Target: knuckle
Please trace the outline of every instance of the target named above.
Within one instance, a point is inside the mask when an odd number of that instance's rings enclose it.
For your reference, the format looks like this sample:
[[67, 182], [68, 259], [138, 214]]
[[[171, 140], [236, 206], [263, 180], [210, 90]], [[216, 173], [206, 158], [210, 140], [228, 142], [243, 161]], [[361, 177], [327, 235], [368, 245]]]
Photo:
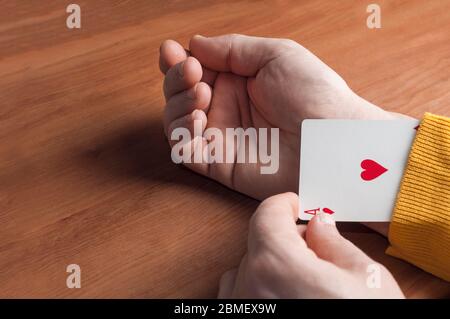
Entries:
[[366, 273], [368, 268], [371, 263], [366, 260], [359, 260], [357, 259], [352, 263], [351, 268], [353, 271], [362, 273]]
[[292, 192], [288, 192], [276, 195], [275, 195], [268, 198], [263, 201], [258, 208], [258, 210], [265, 211], [270, 211], [274, 208], [278, 207], [287, 203], [291, 204], [296, 202], [298, 198], [296, 194]]
[[289, 39], [281, 39], [281, 46], [282, 46], [286, 49], [296, 49], [300, 47], [301, 47], [300, 44], [293, 40]]
[[292, 192], [287, 192], [283, 194], [280, 194], [285, 197], [288, 201], [294, 202], [298, 200], [298, 195], [296, 193]]
[[362, 253], [355, 252], [355, 254], [352, 259], [354, 259], [353, 260], [350, 266], [350, 269], [356, 272], [361, 273], [367, 273], [368, 270], [371, 265], [376, 265], [381, 266], [381, 265], [371, 259], [367, 256]]
[[242, 36], [241, 34], [235, 33], [231, 33], [226, 36], [230, 39], [228, 40], [234, 40]]
[[[268, 215], [266, 214], [270, 214], [270, 210], [258, 208], [251, 218], [250, 221], [250, 229], [257, 233], [266, 233], [269, 229], [269, 227], [263, 222], [263, 218], [261, 218]], [[262, 203], [260, 206], [261, 207]]]
[[291, 196], [292, 193], [284, 193], [282, 194], [274, 195], [265, 199], [261, 204], [260, 207], [264, 207], [269, 206], [269, 207], [275, 205], [281, 201], [284, 197], [288, 197]]

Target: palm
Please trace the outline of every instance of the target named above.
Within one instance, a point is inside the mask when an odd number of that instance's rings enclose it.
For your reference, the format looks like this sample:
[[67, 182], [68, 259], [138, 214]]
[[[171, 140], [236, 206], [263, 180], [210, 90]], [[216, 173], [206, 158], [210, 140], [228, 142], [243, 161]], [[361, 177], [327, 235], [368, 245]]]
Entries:
[[227, 73], [220, 73], [214, 84], [212, 101], [207, 115], [208, 119], [207, 127], [213, 127], [221, 129], [225, 133], [226, 128], [246, 128], [253, 127], [257, 129], [264, 128], [279, 128], [280, 147], [279, 160], [279, 169], [277, 173], [273, 174], [262, 175], [260, 171], [260, 163], [253, 164], [249, 163], [243, 164], [239, 163], [231, 164], [211, 163], [209, 171], [211, 177], [232, 188], [256, 198], [262, 199], [272, 194], [295, 189], [297, 184], [298, 146], [298, 133], [290, 132], [286, 126], [282, 124], [279, 118], [269, 119], [264, 112], [266, 105], [258, 105], [250, 98], [247, 88], [247, 78]]
[[[302, 63], [292, 66], [290, 55], [282, 55], [265, 66], [254, 79], [229, 73], [219, 73], [214, 83], [212, 100], [208, 114], [208, 127], [215, 127], [220, 129], [241, 127], [245, 129], [249, 127], [260, 128], [279, 128], [279, 169], [277, 173], [264, 175], [260, 173], [260, 163], [254, 164], [241, 164], [237, 163], [233, 165], [212, 164], [209, 171], [212, 177], [232, 188], [249, 195], [261, 199], [274, 194], [286, 191], [295, 191], [298, 185], [299, 145], [300, 122], [305, 118], [311, 118], [324, 117], [328, 108], [341, 103], [350, 91], [344, 81], [317, 59], [315, 67], [325, 68], [322, 72], [330, 72], [329, 76], [326, 81], [316, 77], [317, 72], [311, 69], [311, 60], [305, 67]], [[298, 48], [298, 55], [309, 53], [302, 48]]]

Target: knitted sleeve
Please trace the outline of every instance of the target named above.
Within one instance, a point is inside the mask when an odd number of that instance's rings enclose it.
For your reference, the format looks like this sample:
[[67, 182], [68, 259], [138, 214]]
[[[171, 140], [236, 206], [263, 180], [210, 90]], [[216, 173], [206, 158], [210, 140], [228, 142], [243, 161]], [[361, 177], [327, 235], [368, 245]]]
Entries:
[[387, 254], [403, 259], [444, 280], [450, 281], [450, 118], [426, 113], [420, 125], [410, 152], [408, 163], [405, 170], [389, 230], [389, 236], [390, 246], [387, 250]]

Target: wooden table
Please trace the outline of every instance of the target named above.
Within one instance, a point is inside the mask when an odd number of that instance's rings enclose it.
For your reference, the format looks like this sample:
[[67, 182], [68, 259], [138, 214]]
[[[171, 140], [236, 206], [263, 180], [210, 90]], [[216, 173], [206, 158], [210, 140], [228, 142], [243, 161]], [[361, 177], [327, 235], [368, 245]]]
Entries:
[[[70, 30], [66, 26], [66, 6], [73, 1], [47, 0], [43, 1], [1, 1], [0, 9], [0, 297], [215, 297], [220, 275], [226, 270], [237, 265], [245, 250], [248, 220], [259, 203], [172, 163], [163, 132], [161, 119], [164, 102], [161, 92], [162, 76], [158, 70], [158, 51], [160, 42], [170, 37], [186, 44], [193, 34], [214, 35], [232, 33], [292, 38], [306, 46], [342, 75], [356, 92], [372, 102], [387, 109], [419, 117], [426, 111], [450, 115], [450, 1], [376, 1], [381, 6], [382, 29], [368, 29], [366, 7], [371, 1], [216, 1], [76, 1], [81, 7], [82, 28]], [[370, 255], [390, 269], [408, 297], [450, 297], [450, 285], [408, 264], [385, 255], [386, 239], [362, 226], [348, 224], [341, 228], [349, 238]], [[73, 263], [81, 266], [81, 289], [67, 289], [66, 284], [66, 266]]]

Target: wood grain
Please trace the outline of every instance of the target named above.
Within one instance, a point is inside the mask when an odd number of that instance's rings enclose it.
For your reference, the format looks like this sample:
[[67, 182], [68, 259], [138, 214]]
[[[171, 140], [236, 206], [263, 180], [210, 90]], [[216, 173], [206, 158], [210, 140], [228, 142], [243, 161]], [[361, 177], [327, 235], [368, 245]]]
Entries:
[[[215, 297], [220, 275], [226, 270], [237, 265], [245, 250], [248, 219], [259, 203], [172, 163], [162, 128], [161, 117], [164, 104], [161, 92], [162, 78], [158, 70], [158, 49], [162, 40], [172, 37], [185, 45], [193, 34], [213, 35], [232, 33], [291, 38], [309, 48], [345, 78], [353, 89], [368, 100], [387, 109], [419, 117], [426, 111], [450, 115], [450, 1], [377, 1], [382, 9], [382, 29], [370, 31], [366, 26], [366, 6], [373, 1], [155, 1], [76, 1], [82, 7], [82, 29], [70, 30], [66, 28], [66, 6], [73, 1], [50, 0], [40, 1], [2, 1], [0, 6], [0, 297]], [[388, 266], [408, 297], [450, 297], [450, 285], [408, 264], [385, 255], [387, 240], [359, 225], [344, 225], [345, 235], [374, 258]], [[66, 266], [71, 263], [80, 264], [82, 271], [82, 289], [66, 288]]]

